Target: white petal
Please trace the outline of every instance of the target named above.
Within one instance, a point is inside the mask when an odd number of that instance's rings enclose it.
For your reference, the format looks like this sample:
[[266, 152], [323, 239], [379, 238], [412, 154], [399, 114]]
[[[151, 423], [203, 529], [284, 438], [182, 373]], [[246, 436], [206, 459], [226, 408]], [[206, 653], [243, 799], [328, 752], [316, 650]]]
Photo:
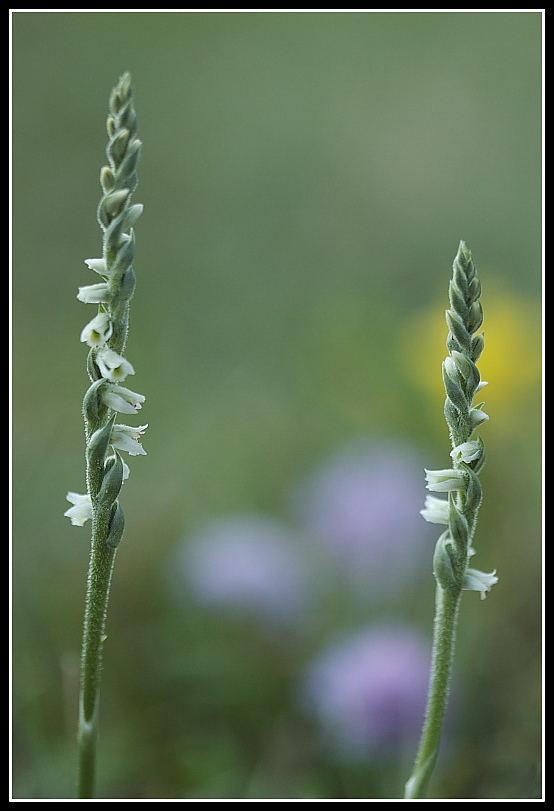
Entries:
[[73, 492], [68, 492], [66, 498], [66, 499], [75, 506], [68, 509], [64, 514], [64, 516], [70, 518], [72, 524], [78, 526], [83, 526], [85, 522], [92, 517], [92, 506], [90, 496], [86, 494], [84, 495]]
[[111, 321], [107, 313], [101, 312], [85, 326], [81, 333], [80, 340], [86, 343], [93, 348], [103, 346], [109, 339], [113, 333], [113, 329]]
[[105, 303], [109, 301], [110, 295], [109, 289], [107, 283], [100, 283], [98, 284], [79, 287], [79, 291], [76, 298], [85, 303], [95, 303], [93, 304]]
[[495, 584], [498, 583], [498, 577], [496, 577], [496, 570], [494, 570], [490, 573], [486, 573], [476, 569], [468, 568], [464, 577], [464, 583], [462, 587], [465, 590], [474, 590], [481, 593], [481, 599], [485, 599], [486, 595]]
[[105, 259], [101, 258], [96, 259], [88, 259], [84, 260], [86, 265], [92, 270], [100, 274], [100, 275], [107, 276], [107, 265]]
[[110, 444], [115, 448], [119, 450], [123, 450], [127, 452], [131, 455], [147, 455], [140, 443], [140, 438], [148, 426], [146, 425], [135, 428], [128, 426], [115, 424], [113, 428], [110, 440]]
[[420, 512], [424, 519], [429, 522], [439, 524], [448, 525], [449, 519], [449, 505], [448, 501], [431, 496], [427, 496], [425, 500], [425, 506]]
[[427, 489], [436, 492], [447, 492], [465, 489], [465, 477], [461, 471], [452, 469], [445, 469], [443, 470], [426, 470]]
[[143, 395], [138, 394], [120, 386], [112, 385], [103, 392], [102, 398], [104, 403], [110, 408], [121, 413], [133, 414], [140, 410], [145, 399]]
[[103, 349], [97, 354], [96, 361], [101, 373], [104, 378], [113, 382], [118, 382], [123, 380], [130, 374], [135, 374], [134, 369], [129, 361], [110, 349]]
[[454, 461], [461, 461], [468, 463], [477, 459], [482, 455], [482, 447], [480, 443], [475, 441], [468, 441], [457, 446], [451, 451], [450, 455]]

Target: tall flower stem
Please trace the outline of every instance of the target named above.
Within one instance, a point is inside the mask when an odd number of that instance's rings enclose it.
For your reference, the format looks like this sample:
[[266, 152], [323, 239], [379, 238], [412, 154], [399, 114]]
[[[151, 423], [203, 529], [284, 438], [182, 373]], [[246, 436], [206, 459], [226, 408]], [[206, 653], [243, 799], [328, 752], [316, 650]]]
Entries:
[[483, 403], [473, 406], [474, 395], [483, 387], [476, 364], [484, 347], [484, 337], [476, 332], [482, 326], [483, 316], [480, 300], [481, 287], [472, 257], [465, 244], [461, 242], [453, 266], [453, 273], [449, 288], [450, 308], [445, 312], [449, 330], [447, 340], [449, 355], [443, 363], [443, 377], [446, 393], [444, 413], [450, 431], [452, 468], [426, 472], [429, 491], [447, 494], [447, 500], [428, 495], [422, 514], [425, 519], [447, 527], [437, 541], [433, 562], [433, 571], [436, 581], [436, 604], [434, 626], [432, 663], [426, 715], [419, 747], [412, 773], [405, 786], [405, 799], [424, 799], [437, 759], [448, 701], [459, 609], [462, 590], [480, 591], [482, 599], [497, 581], [496, 572], [486, 573], [468, 567], [469, 558], [475, 553], [472, 544], [482, 497], [482, 490], [478, 474], [485, 461], [484, 443], [479, 436], [474, 437], [475, 429], [489, 418], [482, 409]]
[[429, 694], [425, 722], [412, 774], [405, 787], [405, 799], [424, 798], [438, 755], [447, 706], [455, 646], [455, 638], [461, 593], [456, 595], [436, 584], [436, 609], [434, 625], [433, 652]]
[[96, 750], [102, 653], [112, 573], [117, 549], [108, 549], [103, 541], [103, 533], [93, 533], [89, 566], [89, 572], [83, 636], [81, 689], [79, 707], [78, 737], [79, 757], [79, 799], [89, 799], [94, 797], [96, 769]]
[[100, 178], [103, 193], [98, 207], [97, 218], [103, 233], [102, 258], [85, 260], [89, 268], [100, 275], [102, 282], [79, 288], [78, 300], [99, 306], [96, 315], [82, 330], [81, 341], [90, 346], [87, 363], [90, 385], [83, 402], [86, 445], [86, 495], [69, 492], [67, 498], [74, 506], [64, 513], [75, 525], [82, 526], [89, 518], [93, 519], [82, 643], [78, 730], [79, 769], [78, 780], [78, 799], [93, 799], [95, 794], [96, 749], [99, 709], [100, 681], [110, 587], [117, 548], [124, 531], [124, 516], [118, 497], [129, 470], [118, 451], [125, 451], [132, 455], [145, 455], [139, 439], [147, 426], [135, 428], [115, 423], [117, 413], [134, 414], [141, 408], [144, 397], [120, 385], [134, 369], [124, 355], [127, 337], [130, 304], [135, 288], [133, 261], [135, 249], [133, 225], [142, 212], [142, 205], [129, 203], [137, 183], [136, 167], [142, 143], [136, 138], [137, 124], [130, 78], [126, 73], [111, 92], [107, 125], [109, 139], [106, 151], [109, 164], [101, 169]]

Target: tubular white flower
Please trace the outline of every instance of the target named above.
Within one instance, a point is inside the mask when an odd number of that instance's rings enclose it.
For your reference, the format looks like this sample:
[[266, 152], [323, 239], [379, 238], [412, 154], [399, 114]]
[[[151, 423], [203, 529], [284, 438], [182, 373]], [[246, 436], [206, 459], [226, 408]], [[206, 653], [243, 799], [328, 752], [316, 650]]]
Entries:
[[99, 351], [96, 357], [96, 362], [103, 378], [115, 383], [124, 380], [127, 376], [135, 373], [133, 367], [130, 362], [109, 348], [104, 348]]
[[103, 276], [108, 276], [107, 268], [107, 264], [104, 258], [98, 258], [96, 259], [88, 259], [84, 260], [86, 265], [92, 270]]
[[463, 443], [455, 447], [450, 453], [450, 455], [454, 461], [469, 463], [479, 458], [483, 451], [482, 446], [479, 442], [471, 440]]
[[464, 580], [462, 587], [465, 590], [472, 590], [480, 592], [481, 599], [483, 600], [494, 584], [498, 583], [498, 578], [496, 575], [496, 570], [494, 570], [490, 573], [486, 573], [472, 568], [468, 568], [465, 573]]
[[470, 409], [469, 416], [470, 425], [472, 430], [473, 430], [483, 423], [489, 420], [489, 415], [485, 412], [479, 407], [475, 407]]
[[131, 456], [140, 455], [147, 455], [140, 443], [140, 438], [148, 426], [146, 425], [137, 427], [137, 428], [119, 424], [115, 424], [112, 430], [110, 442], [113, 448], [128, 452]]
[[462, 471], [453, 469], [444, 469], [442, 470], [425, 470], [428, 489], [435, 492], [447, 492], [465, 490], [466, 486], [466, 482], [465, 477]]
[[95, 304], [106, 303], [110, 300], [111, 295], [107, 283], [101, 283], [97, 284], [79, 287], [79, 291], [76, 298], [85, 303], [91, 303]]
[[85, 326], [81, 333], [80, 340], [86, 343], [92, 348], [104, 346], [111, 336], [113, 332], [113, 326], [110, 317], [106, 312], [101, 312]]
[[114, 384], [108, 387], [103, 391], [102, 396], [103, 401], [108, 408], [122, 413], [133, 414], [140, 410], [145, 399], [145, 397], [126, 388]]
[[449, 519], [449, 501], [432, 496], [426, 496], [424, 508], [419, 512], [427, 522], [439, 524], [448, 525]]
[[85, 522], [92, 517], [92, 505], [90, 497], [88, 494], [80, 494], [73, 492], [68, 492], [66, 498], [74, 506], [68, 509], [64, 514], [64, 516], [70, 518], [72, 525], [79, 526], [83, 526]]

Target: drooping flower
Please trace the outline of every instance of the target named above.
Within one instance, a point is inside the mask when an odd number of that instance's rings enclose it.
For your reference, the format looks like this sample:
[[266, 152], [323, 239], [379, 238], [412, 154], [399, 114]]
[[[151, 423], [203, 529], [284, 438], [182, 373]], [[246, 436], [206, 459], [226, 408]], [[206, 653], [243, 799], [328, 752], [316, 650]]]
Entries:
[[432, 523], [448, 525], [449, 519], [449, 501], [428, 495], [425, 499], [425, 503], [424, 507], [420, 512], [424, 519], [429, 522]]
[[469, 567], [466, 571], [462, 588], [465, 590], [473, 590], [479, 592], [482, 600], [486, 598], [487, 593], [491, 590], [492, 586], [498, 583], [498, 577], [496, 575], [496, 570], [494, 570], [490, 573], [486, 573]]
[[92, 517], [92, 506], [90, 496], [87, 494], [80, 494], [73, 492], [68, 492], [66, 498], [74, 506], [68, 509], [64, 514], [64, 516], [70, 518], [72, 525], [79, 526], [83, 526], [85, 522]]
[[109, 348], [103, 348], [96, 354], [96, 362], [101, 373], [104, 378], [112, 382], [117, 383], [123, 381], [127, 376], [135, 373], [134, 369], [130, 362]]
[[104, 346], [111, 336], [113, 332], [113, 326], [109, 315], [105, 312], [99, 312], [83, 329], [80, 338], [81, 342], [85, 342], [92, 348]]
[[429, 659], [429, 645], [411, 628], [392, 625], [375, 627], [363, 630], [332, 644], [309, 665], [301, 681], [300, 696], [304, 709], [319, 723], [326, 748], [339, 757], [354, 760], [398, 755], [406, 745], [413, 745], [419, 734], [428, 685]]
[[114, 449], [126, 451], [132, 456], [141, 455], [146, 455], [146, 452], [140, 443], [140, 438], [145, 432], [147, 425], [137, 427], [133, 427], [119, 424], [114, 424], [110, 439], [110, 443]]
[[103, 401], [107, 407], [121, 413], [133, 414], [140, 410], [145, 399], [145, 397], [126, 388], [115, 384], [108, 384], [103, 391], [102, 396]]

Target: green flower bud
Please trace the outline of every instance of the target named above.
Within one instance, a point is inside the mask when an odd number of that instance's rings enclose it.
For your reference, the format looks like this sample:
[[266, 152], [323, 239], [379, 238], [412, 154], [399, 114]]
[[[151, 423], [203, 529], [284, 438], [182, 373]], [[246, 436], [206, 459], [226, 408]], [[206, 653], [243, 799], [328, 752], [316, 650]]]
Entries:
[[118, 215], [122, 210], [129, 195], [129, 189], [123, 188], [112, 192], [105, 196], [101, 202], [101, 205], [107, 214], [112, 218]]
[[452, 499], [450, 499], [449, 510], [449, 528], [451, 536], [458, 550], [466, 551], [469, 544], [469, 530], [468, 523], [464, 515], [457, 507]]
[[99, 503], [110, 505], [114, 503], [120, 493], [123, 482], [124, 474], [123, 463], [118, 453], [114, 456], [107, 460], [104, 469], [104, 474], [99, 492], [97, 498]]
[[118, 500], [113, 504], [108, 533], [106, 541], [107, 546], [113, 549], [117, 548], [123, 535], [125, 523], [123, 510]]
[[114, 158], [118, 161], [122, 158], [126, 151], [129, 142], [130, 134], [127, 129], [121, 129], [113, 137], [108, 147], [108, 150]]
[[104, 464], [104, 460], [110, 443], [111, 435], [115, 419], [115, 415], [109, 419], [107, 423], [93, 433], [89, 440], [87, 447], [87, 456], [90, 464], [97, 468], [103, 468]]
[[478, 334], [473, 336], [471, 346], [470, 356], [473, 361], [477, 362], [483, 351], [485, 343], [484, 334]]
[[458, 566], [458, 556], [453, 542], [449, 535], [448, 530], [439, 537], [435, 549], [433, 559], [433, 573], [436, 580], [442, 588], [448, 591], [456, 590], [460, 588], [460, 577], [457, 572]]
[[100, 183], [105, 194], [113, 190], [116, 182], [114, 174], [112, 170], [109, 166], [105, 166], [101, 168], [100, 177]]
[[461, 384], [458, 369], [454, 361], [451, 357], [447, 357], [443, 363], [443, 379], [447, 396], [458, 409], [463, 412], [467, 410], [468, 402]]

